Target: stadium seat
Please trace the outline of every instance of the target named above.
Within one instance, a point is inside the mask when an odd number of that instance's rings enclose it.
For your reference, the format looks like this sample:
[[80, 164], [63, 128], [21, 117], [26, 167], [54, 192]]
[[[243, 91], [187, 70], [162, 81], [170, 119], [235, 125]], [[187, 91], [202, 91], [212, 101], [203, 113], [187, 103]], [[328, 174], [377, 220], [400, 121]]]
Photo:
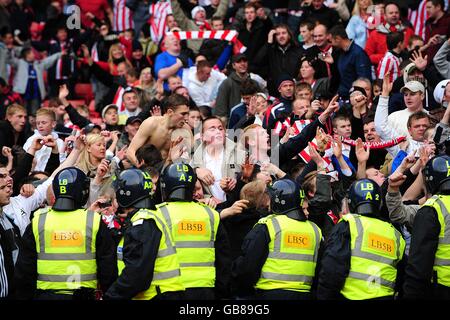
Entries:
[[94, 97], [92, 86], [90, 83], [76, 83], [74, 88], [75, 94], [77, 98], [83, 99], [87, 102], [91, 101]]

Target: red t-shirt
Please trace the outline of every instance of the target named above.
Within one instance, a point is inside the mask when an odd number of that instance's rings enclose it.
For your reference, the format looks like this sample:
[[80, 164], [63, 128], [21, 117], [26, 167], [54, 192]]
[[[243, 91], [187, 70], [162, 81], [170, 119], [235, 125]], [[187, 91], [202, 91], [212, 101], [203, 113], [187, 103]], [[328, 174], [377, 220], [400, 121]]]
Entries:
[[81, 24], [88, 27], [92, 27], [93, 23], [89, 18], [84, 15], [89, 12], [90, 12], [96, 17], [100, 20], [105, 19], [105, 11], [110, 7], [107, 0], [76, 0], [76, 5], [80, 6], [81, 12]]

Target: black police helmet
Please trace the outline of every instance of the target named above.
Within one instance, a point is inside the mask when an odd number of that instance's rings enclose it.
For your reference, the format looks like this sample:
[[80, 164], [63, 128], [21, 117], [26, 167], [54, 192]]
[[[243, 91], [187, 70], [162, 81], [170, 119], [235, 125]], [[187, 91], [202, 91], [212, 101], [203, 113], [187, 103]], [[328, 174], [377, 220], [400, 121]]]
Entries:
[[164, 201], [192, 201], [193, 194], [195, 187], [197, 179], [195, 172], [191, 166], [187, 164], [183, 163], [178, 163], [168, 166], [164, 171], [160, 179], [161, 183], [162, 195]]
[[52, 182], [52, 187], [56, 200], [53, 209], [59, 211], [68, 211], [80, 209], [86, 204], [89, 196], [89, 192], [90, 180], [83, 171], [75, 167], [69, 167], [58, 172]]
[[291, 211], [296, 210], [303, 213], [302, 207], [305, 196], [304, 190], [300, 188], [298, 184], [293, 181], [289, 179], [281, 179], [272, 184], [268, 189], [271, 199], [271, 211], [276, 214], [285, 214]]
[[371, 215], [375, 216], [380, 214], [380, 210], [382, 205], [382, 194], [380, 186], [376, 182], [371, 179], [361, 179], [352, 183], [349, 190], [348, 197], [348, 203], [351, 214], [352, 213], [364, 215]]
[[450, 194], [450, 155], [439, 155], [430, 159], [425, 166], [423, 170], [423, 175], [425, 179], [425, 184], [428, 192], [432, 194]]
[[139, 208], [156, 209], [152, 198], [153, 184], [150, 174], [139, 169], [132, 168], [123, 171], [117, 176], [113, 178], [114, 180], [113, 184], [116, 194], [116, 199], [120, 208]]

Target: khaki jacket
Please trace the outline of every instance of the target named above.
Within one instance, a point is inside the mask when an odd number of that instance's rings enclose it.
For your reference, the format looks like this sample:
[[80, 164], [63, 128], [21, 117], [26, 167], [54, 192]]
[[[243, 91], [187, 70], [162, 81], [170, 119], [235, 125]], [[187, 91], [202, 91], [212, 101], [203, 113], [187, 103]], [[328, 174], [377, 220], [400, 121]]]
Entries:
[[[224, 154], [224, 158], [222, 164], [222, 177], [227, 177], [236, 178], [236, 173], [241, 172], [241, 166], [245, 160], [245, 151], [238, 146], [230, 139], [226, 138], [225, 145]], [[193, 158], [190, 164], [194, 169], [199, 168], [206, 168], [205, 159], [206, 147], [204, 143], [203, 143], [195, 150]], [[210, 187], [202, 183], [205, 194], [211, 194]]]

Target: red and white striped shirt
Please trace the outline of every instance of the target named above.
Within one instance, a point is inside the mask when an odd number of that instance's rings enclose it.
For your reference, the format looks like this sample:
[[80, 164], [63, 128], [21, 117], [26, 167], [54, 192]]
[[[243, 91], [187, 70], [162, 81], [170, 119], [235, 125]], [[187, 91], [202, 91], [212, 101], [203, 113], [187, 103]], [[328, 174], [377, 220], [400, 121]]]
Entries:
[[128, 29], [133, 29], [134, 27], [132, 16], [132, 11], [128, 8], [127, 8], [125, 4], [126, 0], [114, 0], [113, 15], [113, 31], [122, 32]]
[[421, 36], [425, 41], [425, 23], [428, 18], [428, 15], [426, 9], [426, 4], [427, 0], [422, 0], [417, 10], [412, 11], [414, 10], [409, 9], [408, 12], [408, 19], [411, 23], [413, 26], [414, 32], [415, 34]]
[[122, 99], [125, 88], [119, 86], [113, 99], [112, 103], [118, 106], [119, 107], [119, 111], [123, 111], [125, 110], [125, 106]]
[[377, 78], [379, 79], [383, 79], [386, 73], [390, 71], [390, 76], [389, 76], [391, 83], [396, 80], [400, 73], [400, 64], [401, 62], [399, 58], [389, 51], [386, 53], [383, 58], [378, 65], [377, 72]]
[[159, 1], [159, 2], [151, 4], [149, 8], [149, 12], [151, 16], [150, 19], [150, 37], [154, 43], [159, 43], [164, 36], [167, 30], [166, 23], [166, 19], [167, 15], [172, 13], [172, 9], [169, 1], [165, 2]]
[[[68, 77], [64, 76], [63, 75], [63, 61], [62, 57], [58, 59], [56, 65], [56, 73], [55, 78], [58, 80], [66, 79]], [[60, 44], [61, 50], [62, 51], [66, 49], [66, 44], [65, 42], [61, 42]]]

